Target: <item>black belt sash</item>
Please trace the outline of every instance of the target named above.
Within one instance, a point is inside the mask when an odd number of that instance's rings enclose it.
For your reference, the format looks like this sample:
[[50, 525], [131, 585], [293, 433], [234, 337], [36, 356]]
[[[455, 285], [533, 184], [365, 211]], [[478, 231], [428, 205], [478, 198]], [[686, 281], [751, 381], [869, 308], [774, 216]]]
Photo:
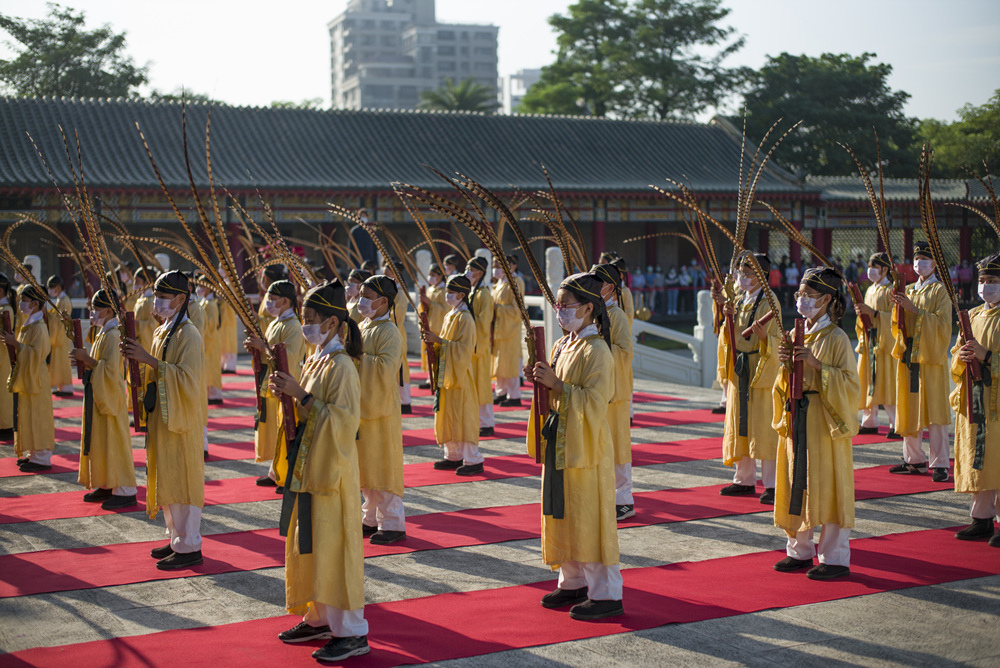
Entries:
[[[267, 374], [267, 367], [263, 364], [261, 364], [260, 369], [255, 375], [255, 382], [258, 393], [262, 392], [266, 386], [264, 385]], [[265, 400], [258, 403], [260, 407], [257, 415], [255, 419], [255, 431], [259, 424], [267, 421], [267, 402]]]
[[909, 393], [915, 393], [919, 392], [919, 363], [912, 360], [913, 337], [906, 338], [906, 348], [902, 360], [903, 364], [907, 366], [909, 370]]
[[982, 470], [984, 465], [987, 425], [986, 420], [985, 397], [987, 388], [992, 386], [992, 377], [990, 367], [984, 364], [981, 368], [981, 381], [973, 381], [971, 389], [973, 415], [970, 422], [976, 428], [974, 461], [972, 466], [973, 470]]
[[565, 511], [564, 484], [564, 471], [556, 468], [556, 445], [559, 422], [559, 414], [553, 411], [549, 413], [542, 428], [541, 434], [545, 441], [545, 446], [542, 489], [542, 506], [543, 514], [558, 519], [563, 519]]
[[737, 355], [734, 370], [738, 378], [738, 388], [740, 412], [739, 418], [738, 433], [739, 436], [746, 437], [748, 433], [748, 404], [751, 362], [750, 357], [760, 351], [751, 351], [747, 352], [738, 352]]
[[793, 458], [792, 473], [792, 480], [789, 505], [789, 515], [801, 515], [805, 491], [807, 490], [808, 471], [807, 440], [807, 420], [810, 401], [808, 395], [818, 393], [814, 391], [804, 391], [802, 398], [797, 400], [789, 399], [789, 408], [794, 407], [792, 427]]
[[82, 455], [88, 456], [90, 451], [93, 416], [93, 404], [94, 400], [92, 384], [91, 385], [92, 370], [87, 369], [83, 374], [84, 396], [84, 404], [83, 408], [84, 416], [83, 450]]
[[287, 457], [288, 463], [288, 474], [284, 486], [279, 528], [280, 536], [287, 537], [293, 510], [298, 499], [298, 545], [300, 554], [311, 554], [313, 546], [312, 521], [312, 498], [310, 493], [304, 492], [293, 492], [290, 488], [290, 479], [294, 470], [305, 428], [305, 422], [300, 422], [297, 427], [295, 439], [288, 447]]
[[869, 347], [870, 368], [871, 372], [870, 375], [869, 396], [873, 396], [876, 383], [877, 373], [877, 353], [878, 331], [877, 327], [870, 330], [868, 335]]

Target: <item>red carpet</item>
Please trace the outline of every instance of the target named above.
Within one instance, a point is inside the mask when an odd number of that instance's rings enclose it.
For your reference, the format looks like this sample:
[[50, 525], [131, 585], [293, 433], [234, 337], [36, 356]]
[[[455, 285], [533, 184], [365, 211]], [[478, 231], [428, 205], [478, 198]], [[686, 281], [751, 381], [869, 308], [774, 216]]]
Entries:
[[[853, 540], [851, 577], [829, 582], [809, 582], [802, 573], [782, 574], [770, 568], [783, 554], [777, 551], [623, 571], [625, 616], [597, 622], [572, 621], [564, 610], [545, 610], [537, 601], [554, 587], [555, 579], [529, 585], [447, 594], [366, 606], [365, 613], [371, 625], [369, 655], [349, 660], [352, 666], [385, 666], [442, 661], [499, 651], [610, 635], [673, 623], [686, 623], [853, 597], [1000, 574], [1000, 560], [984, 544], [955, 541], [952, 528]], [[283, 616], [219, 626], [179, 630], [57, 647], [32, 649], [0, 657], [0, 666], [55, 665], [68, 661], [93, 666], [205, 665], [281, 665], [312, 661], [307, 655], [323, 641], [297, 646], [284, 645], [274, 636], [297, 623], [295, 617]]]
[[[86, 548], [41, 551], [0, 556], [0, 572], [6, 577], [0, 584], [0, 598], [49, 592], [108, 586], [189, 576], [265, 568], [282, 565], [283, 546], [276, 529], [211, 535], [204, 538], [205, 563], [190, 570], [171, 573], [156, 570], [147, 550], [160, 542], [116, 544]], [[526, 504], [428, 514], [407, 518], [407, 540], [388, 546], [365, 545], [365, 557], [486, 544], [539, 537], [539, 504]], [[651, 525], [732, 515], [770, 512], [772, 508], [760, 504], [756, 497], [725, 497], [718, 494], [722, 484], [635, 494], [637, 516], [618, 525], [627, 527]], [[889, 474], [884, 466], [855, 471], [856, 498], [869, 499], [950, 489], [950, 485], [932, 482], [929, 476], [901, 476]], [[115, 569], [102, 568], [112, 562]]]

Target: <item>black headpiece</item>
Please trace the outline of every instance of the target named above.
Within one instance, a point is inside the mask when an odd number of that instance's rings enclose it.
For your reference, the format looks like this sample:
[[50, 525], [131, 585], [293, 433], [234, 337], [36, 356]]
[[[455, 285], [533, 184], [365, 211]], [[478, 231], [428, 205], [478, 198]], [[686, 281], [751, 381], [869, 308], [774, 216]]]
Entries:
[[325, 318], [336, 316], [343, 321], [347, 313], [345, 288], [337, 278], [311, 288], [306, 294], [303, 303], [304, 307], [310, 307]]
[[368, 271], [364, 269], [352, 269], [348, 275], [348, 280], [355, 280], [360, 283], [362, 283], [369, 278], [372, 274]]
[[878, 252], [871, 255], [869, 259], [869, 265], [891, 269], [892, 269], [892, 264], [887, 253], [883, 252]]
[[979, 275], [995, 276], [1000, 277], [1000, 252], [986, 257], [979, 261], [977, 265]]
[[933, 259], [933, 257], [930, 245], [927, 241], [918, 241], [914, 243], [913, 250], [913, 256], [922, 256]]
[[448, 278], [446, 286], [447, 290], [468, 295], [471, 290], [471, 282], [465, 275], [454, 275]]
[[390, 306], [394, 304], [398, 291], [395, 281], [387, 276], [383, 275], [376, 275], [370, 277], [364, 281], [363, 286], [369, 288], [378, 294], [387, 298]]
[[93, 295], [91, 304], [93, 308], [117, 308], [120, 304], [118, 293], [113, 290], [106, 290], [102, 288], [96, 291]]
[[172, 294], [190, 294], [190, 283], [187, 275], [182, 272], [177, 270], [173, 270], [160, 275], [155, 282], [154, 291]]

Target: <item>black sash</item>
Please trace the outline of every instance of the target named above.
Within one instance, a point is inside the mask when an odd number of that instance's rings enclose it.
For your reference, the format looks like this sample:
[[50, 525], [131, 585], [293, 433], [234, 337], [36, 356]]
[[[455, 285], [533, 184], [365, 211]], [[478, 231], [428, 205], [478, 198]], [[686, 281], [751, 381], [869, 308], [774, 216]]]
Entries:
[[903, 364], [907, 366], [909, 370], [909, 393], [915, 393], [919, 392], [919, 363], [912, 360], [913, 337], [906, 338], [906, 348], [902, 360]]
[[549, 413], [542, 428], [541, 434], [545, 441], [545, 446], [542, 489], [542, 506], [543, 514], [558, 519], [563, 519], [565, 510], [564, 487], [564, 471], [556, 468], [556, 444], [559, 422], [559, 414], [553, 411]]
[[294, 470], [303, 435], [305, 430], [305, 422], [300, 422], [297, 427], [295, 439], [288, 447], [287, 459], [289, 468], [283, 491], [283, 496], [279, 527], [280, 536], [287, 537], [291, 519], [292, 512], [298, 499], [298, 545], [300, 554], [311, 554], [313, 545], [312, 534], [312, 502], [311, 494], [304, 492], [300, 493], [291, 491], [290, 486], [290, 478]]
[[975, 453], [972, 468], [976, 470], [982, 470], [984, 463], [987, 427], [986, 420], [985, 397], [987, 388], [991, 387], [992, 383], [991, 369], [988, 365], [982, 364], [981, 369], [981, 381], [973, 381], [971, 389], [973, 414], [971, 424], [975, 426], [976, 433], [975, 440]]
[[93, 393], [93, 389], [91, 384], [92, 370], [88, 369], [83, 373], [84, 395], [84, 417], [83, 450], [82, 455], [88, 456], [90, 451], [93, 415], [93, 404], [94, 398]]
[[794, 405], [792, 428], [793, 456], [792, 477], [789, 506], [789, 515], [801, 515], [805, 491], [807, 489], [808, 469], [807, 442], [807, 420], [809, 405], [809, 395], [818, 393], [814, 391], [804, 391], [802, 398], [797, 400], [789, 399], [789, 409]]
[[[263, 362], [260, 366], [260, 370], [255, 375], [255, 382], [258, 394], [262, 391], [264, 381], [266, 380], [267, 372], [267, 367]], [[259, 424], [267, 421], [267, 402], [265, 400], [258, 403], [260, 407], [257, 415], [255, 419], [255, 432]]]
[[877, 355], [876, 348], [878, 340], [878, 330], [877, 327], [870, 330], [868, 335], [871, 376], [869, 388], [869, 396], [873, 396], [876, 382], [876, 377]]
[[738, 388], [740, 412], [738, 430], [738, 436], [746, 437], [748, 433], [748, 405], [750, 374], [750, 369], [751, 365], [750, 360], [751, 355], [758, 353], [760, 351], [750, 351], [748, 352], [738, 352], [735, 365], [734, 370], [738, 377]]

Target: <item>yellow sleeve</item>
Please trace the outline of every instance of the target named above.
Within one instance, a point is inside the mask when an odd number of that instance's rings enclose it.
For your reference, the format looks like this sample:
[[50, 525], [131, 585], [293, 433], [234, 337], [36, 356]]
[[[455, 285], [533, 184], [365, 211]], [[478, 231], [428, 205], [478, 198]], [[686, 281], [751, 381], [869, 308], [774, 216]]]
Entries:
[[122, 373], [122, 358], [119, 347], [120, 335], [116, 327], [98, 335], [90, 355], [97, 360], [97, 365], [91, 369], [90, 381], [94, 397], [94, 406], [102, 415], [123, 415], [127, 410], [126, 387]]
[[38, 321], [29, 327], [21, 329], [18, 338], [19, 343], [17, 357], [16, 369], [12, 374], [8, 386], [11, 392], [31, 394], [35, 394], [48, 390], [50, 378], [46, 360], [51, 351], [49, 334], [44, 322]]
[[818, 391], [823, 405], [826, 409], [823, 413], [832, 438], [840, 438], [857, 434], [859, 426], [857, 412], [861, 390], [856, 361], [848, 338], [841, 330], [837, 330], [826, 337], [820, 350], [814, 350], [822, 366], [818, 374]]
[[945, 364], [947, 360], [946, 353], [951, 340], [952, 330], [952, 304], [943, 285], [938, 283], [928, 309], [921, 309], [917, 315], [915, 330], [913, 334], [916, 360], [920, 363], [936, 365]]
[[[448, 339], [442, 335], [443, 341], [440, 345], [438, 354], [439, 362], [439, 369], [443, 370], [444, 374], [439, 373], [439, 382], [443, 388], [450, 389], [457, 387], [465, 378], [465, 374], [472, 363], [473, 352], [475, 348], [477, 339], [476, 327], [470, 314], [464, 312], [454, 315], [450, 324], [446, 322], [445, 328]], [[467, 388], [471, 392], [474, 388]]]
[[[599, 465], [601, 457], [601, 430], [607, 428], [607, 415], [613, 383], [614, 367], [613, 359], [604, 341], [594, 341], [583, 349], [573, 361], [574, 366], [579, 365], [573, 374], [574, 384], [564, 382], [562, 393], [558, 400], [559, 431], [565, 430], [566, 458], [565, 467], [570, 468], [590, 468]], [[603, 455], [607, 458], [610, 452], [603, 450]]]
[[624, 310], [614, 307], [608, 311], [611, 322], [610, 338], [611, 342], [611, 351], [614, 364], [614, 389], [611, 402], [627, 401], [631, 398], [632, 390], [630, 374], [633, 356], [633, 337]]
[[205, 388], [204, 381], [204, 347], [201, 335], [190, 321], [178, 328], [169, 344], [167, 352], [168, 361], [160, 360], [158, 364], [157, 381], [161, 418], [169, 431], [176, 433], [186, 433], [194, 429], [202, 429], [204, 425], [204, 411], [208, 409], [203, 400]]
[[378, 399], [384, 397], [399, 397], [399, 371], [403, 355], [402, 346], [402, 339], [394, 325], [386, 323], [390, 326], [375, 326], [371, 332], [365, 332], [363, 336], [365, 343], [360, 368], [360, 375], [367, 399], [361, 406], [361, 418], [365, 420], [374, 420], [399, 414], [398, 403]]
[[520, 323], [520, 312], [516, 305], [511, 287], [505, 283], [503, 290], [498, 290], [494, 304], [495, 316], [494, 339], [509, 339], [517, 336]]

